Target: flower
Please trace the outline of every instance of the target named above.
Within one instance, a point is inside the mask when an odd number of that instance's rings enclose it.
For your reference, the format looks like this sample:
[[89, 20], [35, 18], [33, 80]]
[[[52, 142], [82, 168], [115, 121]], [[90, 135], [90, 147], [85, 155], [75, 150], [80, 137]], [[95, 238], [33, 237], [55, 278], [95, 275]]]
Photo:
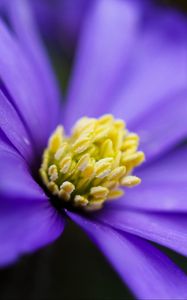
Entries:
[[[187, 112], [186, 67], [187, 58], [186, 21], [183, 17], [175, 13], [145, 7], [141, 8], [134, 3], [110, 0], [99, 1], [87, 19], [79, 43], [76, 60], [68, 91], [67, 100], [60, 115], [58, 90], [39, 39], [26, 2], [21, 0], [15, 0], [13, 5], [8, 9], [9, 29], [2, 19], [0, 25], [0, 161], [1, 165], [0, 180], [0, 265], [6, 265], [16, 260], [21, 254], [31, 252], [55, 240], [63, 232], [66, 217], [70, 218], [82, 227], [95, 242], [121, 276], [124, 281], [138, 298], [145, 299], [155, 298], [162, 299], [187, 299], [187, 277], [155, 244], [164, 246], [186, 256], [186, 227], [187, 192], [186, 183], [187, 174], [185, 163], [187, 157], [186, 144], [180, 144], [187, 136], [186, 121]], [[125, 196], [116, 201], [106, 204], [100, 211], [88, 214], [84, 214], [66, 209], [59, 211], [53, 207], [47, 194], [39, 184], [38, 175], [42, 153], [51, 134], [59, 123], [63, 123], [67, 132], [82, 115], [97, 117], [105, 113], [110, 113], [125, 120], [130, 130], [139, 133], [141, 140], [141, 149], [146, 153], [146, 162], [135, 172], [142, 180], [142, 184], [126, 192]]]

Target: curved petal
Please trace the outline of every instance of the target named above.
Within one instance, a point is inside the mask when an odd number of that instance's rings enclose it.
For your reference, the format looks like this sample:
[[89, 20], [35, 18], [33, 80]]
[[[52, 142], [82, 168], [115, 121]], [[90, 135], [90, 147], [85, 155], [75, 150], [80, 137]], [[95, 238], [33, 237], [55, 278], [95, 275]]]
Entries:
[[50, 243], [56, 239], [62, 233], [64, 226], [64, 221], [61, 215], [60, 218], [55, 212], [52, 207], [43, 203], [39, 202], [35, 203], [28, 203], [24, 205], [18, 206], [10, 206], [0, 210], [0, 265], [4, 266], [13, 262], [18, 259], [20, 255], [30, 253]]
[[[147, 159], [149, 161], [153, 158], [158, 157], [184, 139], [187, 135], [186, 121], [187, 115], [187, 89], [180, 92], [169, 97], [166, 102], [163, 98], [163, 102], [151, 108], [153, 109], [140, 117], [137, 123], [135, 123], [133, 127], [138, 134], [139, 134], [141, 143], [140, 144], [141, 149], [144, 151]], [[187, 77], [187, 71], [186, 74]]]
[[21, 121], [15, 109], [4, 95], [0, 89], [0, 128], [4, 133], [9, 140], [14, 146], [23, 156], [27, 161], [29, 163], [32, 161], [33, 157], [33, 149], [32, 142], [29, 135]]
[[[28, 166], [24, 160], [10, 145], [6, 144], [6, 147], [0, 144], [0, 171], [1, 169], [0, 176], [0, 207], [11, 201], [15, 203], [20, 202], [20, 203], [25, 202], [32, 201], [30, 202], [36, 201], [48, 203], [48, 199], [43, 191], [35, 181], [31, 175]], [[4, 199], [8, 199], [5, 201]]]
[[[44, 100], [44, 110], [48, 117], [48, 120], [46, 126], [50, 125], [50, 130], [53, 130], [59, 120], [59, 116], [60, 104], [59, 99], [60, 97], [56, 79], [54, 75], [48, 59], [36, 28], [28, 1], [20, 0], [14, 0], [14, 6], [11, 0], [7, 7], [8, 15], [12, 24], [13, 29], [17, 36], [24, 52], [26, 52], [31, 63], [34, 67], [36, 76], [40, 82], [40, 87], [43, 93], [43, 97], [40, 101]], [[49, 110], [50, 112], [50, 118], [49, 115]]]
[[[58, 106], [58, 102], [56, 90], [53, 85], [52, 75], [47, 67], [44, 56], [43, 57], [38, 44], [28, 25], [26, 29], [26, 20], [24, 23], [24, 6], [23, 7], [23, 11], [19, 12], [20, 3], [17, 7], [11, 3], [11, 6], [14, 11], [14, 19], [16, 15], [18, 20], [13, 22], [18, 26], [12, 29], [18, 30], [22, 23], [24, 30], [20, 32], [22, 38], [20, 42], [16, 34], [9, 30], [1, 20], [0, 23], [0, 77], [2, 90], [6, 91], [6, 95], [11, 103], [14, 105], [29, 131], [35, 143], [36, 148], [40, 152], [45, 146], [50, 133], [59, 120], [60, 112]], [[23, 18], [19, 18], [19, 13]]]
[[[114, 114], [126, 120], [130, 129], [139, 133], [141, 138], [142, 147], [145, 152], [148, 160], [160, 154], [171, 146], [187, 136], [187, 132], [185, 124], [187, 113], [187, 104], [186, 100], [187, 94], [186, 85], [187, 71], [186, 67], [187, 63], [187, 41], [186, 37], [187, 27], [187, 22], [179, 15], [173, 12], [161, 11], [156, 12], [156, 10], [148, 15], [146, 20], [143, 25], [141, 33], [135, 44], [135, 50], [133, 56], [132, 62], [129, 66], [130, 72], [128, 82], [119, 90], [118, 95], [114, 99], [113, 106], [111, 110]], [[177, 77], [172, 75], [177, 73]]]
[[112, 207], [108, 208], [107, 207], [100, 212], [95, 216], [98, 220], [116, 229], [131, 233], [162, 245], [171, 249], [183, 255], [187, 256], [187, 214], [179, 214], [155, 213], [135, 211], [124, 209]]
[[142, 179], [142, 183], [138, 186], [132, 189], [126, 190], [126, 196], [108, 205], [120, 206], [126, 208], [131, 208], [155, 211], [183, 212], [187, 212], [187, 203], [186, 199], [187, 191], [187, 169], [185, 163], [187, 159], [187, 147], [185, 146], [171, 152], [170, 154], [166, 155], [162, 158], [151, 164], [146, 166], [143, 165], [141, 168], [136, 170], [136, 175]]
[[11, 101], [18, 111], [24, 121], [37, 145], [38, 146], [42, 147], [46, 144], [47, 134], [46, 126], [47, 122], [47, 116], [43, 106], [43, 96], [41, 92], [40, 86], [40, 82], [36, 79], [36, 75], [28, 59], [20, 48], [19, 44], [16, 41], [2, 22], [0, 20], [0, 77], [3, 83], [3, 89], [7, 91], [7, 95], [9, 96], [9, 101]]
[[[155, 104], [164, 102], [164, 97], [166, 100], [186, 88], [186, 79], [187, 73], [186, 69], [187, 59], [187, 42], [186, 38], [187, 22], [183, 16], [172, 11], [166, 10], [158, 10], [155, 5], [152, 9], [146, 11], [139, 25], [139, 31], [133, 45], [133, 49], [129, 58], [129, 65], [127, 71], [129, 76], [127, 82], [122, 81], [121, 89], [119, 86], [118, 93], [114, 99], [112, 111], [118, 115], [126, 119], [129, 125], [133, 124], [138, 121], [141, 116], [152, 109], [155, 113]], [[173, 76], [173, 74], [177, 74], [177, 76]]]
[[6, 151], [15, 153], [15, 149], [8, 138], [7, 137], [1, 129], [0, 130], [0, 151]]
[[137, 27], [139, 12], [138, 6], [135, 5], [127, 1], [102, 0], [100, 1], [96, 1], [94, 8], [88, 16], [84, 25], [84, 29], [81, 36], [74, 70], [69, 89], [69, 92], [67, 104], [67, 109], [64, 114], [65, 122], [69, 127], [76, 119], [85, 114], [92, 116], [99, 114], [106, 110], [106, 105], [108, 105], [114, 90], [120, 79], [121, 73], [124, 69], [132, 43], [134, 39], [134, 33]]
[[[187, 106], [186, 98], [187, 94], [186, 88], [187, 68], [187, 41], [186, 37], [187, 23], [183, 16], [172, 11], [161, 10], [154, 7], [148, 7], [142, 10], [131, 2], [110, 1], [110, 5], [104, 1], [100, 1], [99, 5], [92, 16], [88, 20], [82, 35], [72, 80], [69, 91], [69, 104], [64, 118], [71, 126], [74, 120], [84, 114], [95, 116], [110, 112], [126, 121], [129, 129], [137, 131], [140, 135], [143, 149], [149, 159], [153, 158], [177, 143], [187, 135], [185, 123]], [[102, 9], [105, 10], [105, 17], [102, 17]], [[170, 129], [173, 134], [167, 134]], [[173, 76], [176, 72], [178, 76]], [[103, 4], [106, 3], [107, 9]], [[97, 34], [98, 39], [94, 36]]]
[[153, 297], [156, 299], [185, 299], [187, 296], [187, 278], [167, 257], [154, 247], [144, 240], [129, 234], [121, 233], [112, 229], [108, 226], [105, 226], [98, 222], [90, 221], [75, 214], [67, 212], [68, 214], [77, 224], [81, 226], [94, 241], [111, 262], [122, 278], [128, 285], [139, 299], [152, 299]]
[[52, 207], [44, 193], [32, 178], [23, 159], [12, 149], [8, 150], [8, 145], [6, 149], [0, 148], [0, 166], [1, 170], [0, 175], [0, 265], [3, 266], [11, 263], [19, 257], [20, 255], [31, 252], [51, 242], [59, 236], [63, 230], [64, 226], [64, 219]]

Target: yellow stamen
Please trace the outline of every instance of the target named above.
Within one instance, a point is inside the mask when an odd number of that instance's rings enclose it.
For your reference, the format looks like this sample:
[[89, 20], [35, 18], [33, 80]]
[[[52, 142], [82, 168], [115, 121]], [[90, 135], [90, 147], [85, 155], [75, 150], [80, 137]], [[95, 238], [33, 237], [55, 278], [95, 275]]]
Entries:
[[120, 182], [121, 185], [124, 186], [128, 187], [132, 187], [141, 183], [141, 179], [135, 176], [126, 176], [128, 177], [124, 177]]
[[43, 159], [40, 170], [40, 175], [44, 184], [54, 196], [58, 196], [61, 201], [68, 202], [74, 206], [89, 211], [99, 210], [107, 200], [119, 198], [125, 192], [119, 187], [133, 187], [141, 182], [140, 178], [131, 175], [134, 168], [142, 163], [145, 158], [143, 152], [138, 151], [139, 141], [139, 137], [134, 133], [129, 133], [125, 126], [125, 124], [122, 120], [116, 119], [111, 115], [106, 115], [98, 119], [84, 117], [75, 124], [70, 137], [65, 137], [63, 126], [58, 126], [56, 130], [50, 138], [48, 146], [43, 155]]

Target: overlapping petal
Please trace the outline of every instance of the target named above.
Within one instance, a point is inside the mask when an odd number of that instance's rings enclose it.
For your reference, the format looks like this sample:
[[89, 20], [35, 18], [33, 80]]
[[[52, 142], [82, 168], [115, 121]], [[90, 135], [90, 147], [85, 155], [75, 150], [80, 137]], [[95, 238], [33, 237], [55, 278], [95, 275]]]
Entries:
[[106, 209], [102, 212], [98, 214], [97, 219], [103, 222], [107, 225], [123, 231], [128, 232], [152, 241], [169, 248], [183, 255], [187, 256], [187, 214], [167, 213], [156, 213], [136, 211], [130, 210], [120, 209], [120, 207], [114, 208]]
[[46, 129], [47, 119], [47, 115], [44, 109], [43, 95], [42, 95], [40, 87], [40, 83], [36, 77], [36, 75], [30, 63], [25, 55], [19, 45], [1, 21], [0, 26], [0, 64], [1, 72], [0, 77], [2, 82], [9, 94], [9, 99], [14, 105], [22, 117], [32, 136], [35, 141], [36, 147], [44, 147], [47, 137], [48, 132]]
[[163, 101], [159, 103], [159, 105], [152, 106], [152, 108], [146, 113], [139, 117], [138, 121], [134, 123], [133, 128], [139, 135], [141, 141], [140, 148], [145, 152], [147, 161], [150, 162], [151, 159], [159, 157], [165, 153], [187, 137], [186, 119], [187, 115], [187, 89], [184, 89], [179, 92], [175, 93], [167, 98], [162, 99]]
[[76, 62], [70, 84], [67, 102], [67, 109], [64, 114], [65, 122], [69, 127], [78, 118], [83, 115], [94, 116], [109, 111], [110, 102], [113, 101], [112, 96], [119, 83], [121, 76], [125, 71], [125, 67], [136, 33], [139, 14], [139, 10], [135, 4], [126, 1], [102, 0], [95, 3], [95, 7], [87, 18], [84, 27], [80, 40], [79, 46], [76, 57]]
[[79, 225], [83, 228], [108, 258], [111, 263], [121, 276], [124, 281], [131, 289], [136, 296], [140, 299], [152, 299], [154, 294], [154, 299], [185, 299], [187, 296], [187, 278], [167, 257], [154, 247], [144, 240], [129, 234], [122, 233], [112, 229], [108, 225], [107, 227], [96, 221], [86, 219], [73, 213], [68, 213], [69, 216]]
[[[0, 193], [1, 197], [0, 201], [2, 205], [6, 204], [10, 205], [10, 210], [12, 202], [9, 202], [9, 200], [17, 202], [26, 202], [30, 200], [32, 201], [36, 200], [37, 201], [47, 202], [48, 200], [43, 191], [31, 176], [31, 171], [28, 166], [24, 160], [11, 146], [7, 144], [6, 148], [1, 146], [0, 151], [0, 160], [1, 164], [0, 181]], [[5, 202], [4, 198], [8, 199]]]
[[22, 254], [31, 252], [55, 240], [61, 233], [64, 227], [64, 220], [63, 216], [59, 215], [52, 206], [42, 190], [33, 179], [27, 166], [22, 157], [12, 148], [7, 145], [7, 147], [0, 147], [0, 160], [1, 164], [0, 181], [0, 246], [0, 265], [2, 266], [13, 262]]
[[[155, 105], [163, 103], [168, 100], [169, 97], [172, 97], [183, 91], [186, 87], [186, 77], [187, 73], [186, 69], [187, 59], [187, 42], [186, 38], [187, 22], [181, 15], [171, 11], [159, 10], [154, 5], [150, 11], [146, 11], [139, 25], [139, 32], [138, 32], [129, 57], [128, 56], [129, 63], [127, 71], [128, 76], [124, 82], [122, 74], [122, 82], [121, 89], [119, 86], [113, 105], [113, 112], [126, 119], [130, 126], [138, 121], [141, 116], [148, 112], [155, 112]], [[173, 74], [177, 74], [179, 76], [173, 76]]]
[[0, 76], [1, 84], [1, 88], [3, 92], [6, 90], [6, 95], [11, 103], [12, 102], [16, 109], [19, 113], [25, 125], [30, 133], [38, 151], [41, 152], [47, 141], [49, 135], [59, 121], [60, 112], [59, 103], [59, 93], [51, 70], [43, 48], [26, 2], [21, 0], [16, 0], [13, 6], [11, 1], [7, 1], [3, 11], [10, 25], [9, 29], [1, 19], [0, 26], [0, 64], [1, 72]]
[[57, 85], [57, 81], [52, 70], [50, 63], [43, 46], [37, 29], [38, 29], [34, 21], [28, 1], [20, 0], [15, 0], [13, 6], [10, 1], [10, 3], [7, 7], [7, 13], [14, 31], [20, 42], [22, 46], [24, 52], [26, 52], [28, 56], [28, 59], [34, 67], [35, 75], [37, 75], [43, 95], [43, 97], [39, 100], [44, 103], [44, 110], [48, 117], [48, 120], [45, 127], [49, 127], [49, 130], [53, 130], [58, 123], [60, 114], [60, 103], [59, 99], [60, 97], [59, 90]]
[[[174, 145], [187, 136], [186, 126], [185, 126], [187, 111], [187, 104], [186, 99], [187, 95], [186, 84], [187, 71], [186, 67], [187, 63], [187, 41], [186, 39], [187, 23], [181, 16], [173, 12], [158, 11], [156, 9], [147, 14], [142, 26], [142, 30], [134, 46], [134, 52], [132, 52], [132, 57], [129, 57], [130, 62], [128, 71], [129, 77], [126, 83], [118, 92], [118, 96], [114, 98], [113, 106], [111, 110], [114, 114], [125, 119], [130, 129], [139, 133], [141, 140], [141, 146], [145, 153], [148, 160], [160, 155]], [[175, 72], [179, 76], [172, 76]]]
[[[182, 140], [187, 134], [185, 123], [187, 112], [186, 92], [187, 64], [187, 42], [186, 38], [187, 22], [182, 16], [172, 11], [166, 14], [164, 10], [146, 5], [141, 10], [135, 2], [121, 1], [100, 1], [93, 14], [88, 18], [87, 25], [82, 33], [72, 79], [70, 84], [67, 108], [64, 118], [69, 127], [80, 115], [96, 116], [109, 112], [127, 121], [128, 128], [140, 133], [142, 148], [145, 152], [148, 159], [152, 159], [161, 154]], [[168, 134], [169, 130], [173, 134]]]
[[114, 203], [114, 202], [109, 205], [121, 206], [125, 209], [130, 207], [130, 208], [153, 211], [157, 211], [164, 212], [162, 211], [175, 212], [187, 212], [187, 200], [186, 202], [187, 188], [186, 184], [187, 176], [187, 171], [186, 167], [185, 162], [187, 158], [187, 148], [185, 145], [175, 150], [154, 162], [145, 166], [144, 165], [138, 170], [136, 170], [136, 174], [142, 178], [142, 183], [138, 186], [132, 189], [126, 191], [125, 197], [120, 199]]
[[64, 220], [58, 216], [50, 206], [40, 202], [36, 203], [26, 203], [23, 205], [18, 207], [13, 205], [10, 207], [1, 208], [0, 213], [0, 245], [1, 243], [0, 252], [0, 263], [1, 267], [13, 262], [21, 256], [21, 255], [33, 252], [55, 240], [62, 233], [64, 225]]
[[33, 147], [32, 142], [28, 133], [25, 128], [16, 111], [12, 105], [8, 100], [1, 90], [0, 91], [0, 129], [9, 140], [16, 148], [27, 161], [30, 164], [34, 157], [34, 151]]

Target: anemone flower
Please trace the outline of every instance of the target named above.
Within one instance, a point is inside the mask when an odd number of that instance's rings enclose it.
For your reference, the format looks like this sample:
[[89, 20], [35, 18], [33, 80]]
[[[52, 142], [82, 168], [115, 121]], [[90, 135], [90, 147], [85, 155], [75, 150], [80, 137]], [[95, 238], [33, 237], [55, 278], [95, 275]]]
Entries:
[[[187, 276], [156, 246], [160, 245], [183, 255], [187, 255], [186, 239], [187, 233], [187, 200], [187, 170], [185, 164], [187, 157], [187, 148], [184, 142], [187, 132], [186, 124], [187, 110], [186, 68], [187, 58], [186, 21], [179, 15], [173, 12], [138, 7], [134, 2], [106, 0], [99, 1], [90, 13], [81, 36], [65, 104], [61, 110], [58, 102], [59, 96], [55, 82], [25, 1], [17, 0], [9, 7], [7, 16], [8, 26], [0, 19], [0, 196], [0, 265], [4, 266], [14, 262], [23, 254], [30, 253], [51, 242], [61, 235], [64, 229], [66, 218], [70, 218], [84, 229], [88, 235], [98, 246], [138, 299], [187, 299]], [[125, 194], [118, 199], [108, 200], [123, 194], [120, 185], [125, 186]], [[134, 168], [144, 160], [144, 152], [147, 160], [140, 168]], [[142, 183], [131, 189], [127, 188], [140, 182], [141, 177]], [[69, 130], [77, 120], [72, 135]], [[140, 138], [140, 151], [138, 151], [138, 134]], [[127, 122], [127, 130], [122, 120]]]

